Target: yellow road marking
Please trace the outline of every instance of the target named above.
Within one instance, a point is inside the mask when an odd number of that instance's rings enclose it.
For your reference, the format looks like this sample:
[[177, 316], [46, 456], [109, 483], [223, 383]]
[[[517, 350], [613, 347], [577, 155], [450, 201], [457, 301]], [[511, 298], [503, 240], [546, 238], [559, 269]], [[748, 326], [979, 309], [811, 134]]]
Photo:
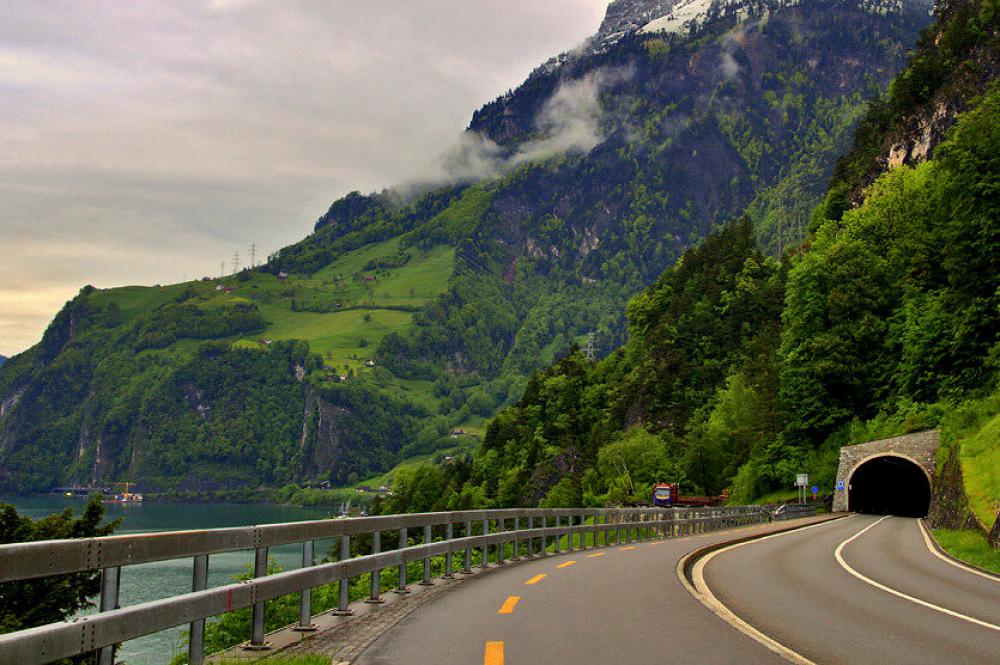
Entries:
[[638, 548], [635, 546], [626, 546], [624, 547], [620, 547], [619, 550], [622, 551], [634, 550]]
[[520, 596], [509, 596], [498, 611], [498, 614], [511, 614], [518, 603], [520, 599]]
[[504, 665], [504, 642], [500, 641], [486, 642], [485, 644], [484, 665]]
[[598, 552], [596, 553], [590, 554], [587, 556], [591, 558], [595, 557], [604, 556], [605, 554], [605, 552]]
[[575, 560], [571, 560], [566, 562], [556, 565], [558, 566], [556, 567], [560, 569], [568, 567], [577, 563], [577, 561]]
[[649, 545], [658, 545], [663, 544], [667, 541], [663, 540], [658, 540], [656, 541], [650, 542]]
[[523, 583], [527, 585], [532, 585], [536, 584], [546, 577], [548, 574], [543, 573], [534, 576]]

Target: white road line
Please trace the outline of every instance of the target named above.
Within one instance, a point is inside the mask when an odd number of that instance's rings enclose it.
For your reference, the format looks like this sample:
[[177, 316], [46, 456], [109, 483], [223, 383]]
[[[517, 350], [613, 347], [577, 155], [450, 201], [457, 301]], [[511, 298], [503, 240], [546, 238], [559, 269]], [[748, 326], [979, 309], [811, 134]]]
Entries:
[[943, 561], [966, 572], [974, 574], [987, 579], [991, 581], [1000, 583], [1000, 576], [992, 575], [983, 571], [967, 566], [941, 553], [932, 541], [930, 534], [922, 519], [917, 520], [925, 543], [932, 554]]
[[849, 573], [858, 579], [876, 588], [914, 603], [956, 618], [990, 629], [1000, 632], [1000, 626], [989, 623], [934, 604], [898, 591], [867, 577], [850, 566], [843, 558], [842, 551], [847, 545], [857, 539], [866, 532], [890, 517], [887, 515], [859, 531], [844, 541], [836, 548], [834, 555], [839, 564]]
[[724, 621], [749, 637], [790, 662], [800, 665], [817, 665], [812, 661], [757, 629], [735, 614], [714, 595], [704, 579], [704, 568], [714, 557], [730, 550], [767, 540], [797, 533], [807, 530], [840, 522], [840, 520], [832, 520], [731, 545], [708, 554], [697, 561], [691, 571], [694, 584], [693, 588], [688, 582], [682, 569], [684, 562], [683, 557], [678, 564], [678, 575], [683, 585], [704, 605]]

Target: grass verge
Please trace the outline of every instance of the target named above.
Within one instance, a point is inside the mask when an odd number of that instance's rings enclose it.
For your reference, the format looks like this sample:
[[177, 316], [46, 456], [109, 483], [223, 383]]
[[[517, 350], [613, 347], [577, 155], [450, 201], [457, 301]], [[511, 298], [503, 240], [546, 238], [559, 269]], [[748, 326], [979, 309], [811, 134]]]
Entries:
[[[330, 655], [308, 654], [307, 655], [289, 656], [272, 656], [260, 661], [269, 665], [330, 665]], [[245, 659], [226, 659], [218, 661], [214, 661], [216, 665], [246, 665], [249, 661]]]
[[983, 534], [973, 530], [959, 530], [937, 529], [933, 531], [935, 539], [944, 550], [956, 558], [989, 571], [1000, 574], [1000, 551], [991, 547]]

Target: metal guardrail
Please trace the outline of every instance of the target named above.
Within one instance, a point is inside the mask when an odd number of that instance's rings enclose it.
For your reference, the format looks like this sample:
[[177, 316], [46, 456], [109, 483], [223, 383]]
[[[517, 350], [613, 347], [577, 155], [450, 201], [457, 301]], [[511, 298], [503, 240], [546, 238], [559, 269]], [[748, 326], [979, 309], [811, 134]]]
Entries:
[[821, 505], [820, 503], [807, 503], [805, 504], [785, 504], [763, 507], [771, 513], [775, 521], [779, 521], [799, 518], [816, 514], [817, 510]]
[[[407, 563], [423, 561], [423, 584], [431, 583], [431, 557], [445, 556], [444, 577], [473, 573], [472, 550], [481, 550], [480, 568], [490, 567], [492, 561], [504, 563], [509, 544], [513, 561], [527, 557], [546, 553], [551, 541], [553, 552], [559, 552], [564, 539], [568, 550], [574, 549], [574, 536], [579, 534], [579, 546], [585, 549], [654, 538], [665, 538], [770, 521], [777, 516], [760, 506], [692, 509], [670, 508], [588, 509], [513, 509], [431, 513], [323, 520], [231, 528], [100, 537], [0, 545], [0, 583], [100, 570], [102, 579], [99, 613], [62, 622], [0, 635], [0, 664], [37, 665], [68, 657], [95, 652], [97, 665], [112, 665], [116, 644], [180, 625], [189, 624], [189, 663], [199, 665], [203, 662], [205, 619], [252, 606], [252, 629], [247, 649], [264, 649], [264, 601], [295, 593], [300, 593], [300, 621], [297, 630], [311, 630], [311, 588], [339, 581], [338, 614], [349, 614], [349, 580], [371, 572], [370, 602], [379, 602], [381, 570], [398, 567], [398, 592], [407, 592]], [[132, 564], [193, 557], [191, 593], [119, 608], [121, 568]], [[207, 589], [207, 579], [210, 555], [240, 550], [255, 550], [254, 579]], [[303, 568], [267, 575], [268, 548], [301, 542]], [[340, 561], [313, 565], [314, 541], [339, 538]], [[350, 557], [350, 538], [361, 535], [372, 536], [372, 554]], [[397, 548], [382, 552], [381, 535], [386, 532], [398, 532]], [[420, 545], [408, 545], [412, 532], [422, 532]], [[456, 571], [455, 555], [463, 556]]]

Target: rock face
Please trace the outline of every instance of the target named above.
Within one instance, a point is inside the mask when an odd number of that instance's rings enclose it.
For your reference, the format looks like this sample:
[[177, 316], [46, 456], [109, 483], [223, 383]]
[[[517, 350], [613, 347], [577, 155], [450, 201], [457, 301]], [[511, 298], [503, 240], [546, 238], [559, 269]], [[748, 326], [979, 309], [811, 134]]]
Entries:
[[964, 529], [981, 530], [980, 526], [969, 508], [967, 497], [965, 493], [958, 446], [952, 446], [935, 480], [930, 511], [927, 519], [931, 528]]
[[597, 36], [602, 39], [617, 34], [622, 34], [640, 29], [652, 20], [667, 15], [674, 6], [682, 0], [616, 0], [608, 6], [605, 18], [600, 27]]

